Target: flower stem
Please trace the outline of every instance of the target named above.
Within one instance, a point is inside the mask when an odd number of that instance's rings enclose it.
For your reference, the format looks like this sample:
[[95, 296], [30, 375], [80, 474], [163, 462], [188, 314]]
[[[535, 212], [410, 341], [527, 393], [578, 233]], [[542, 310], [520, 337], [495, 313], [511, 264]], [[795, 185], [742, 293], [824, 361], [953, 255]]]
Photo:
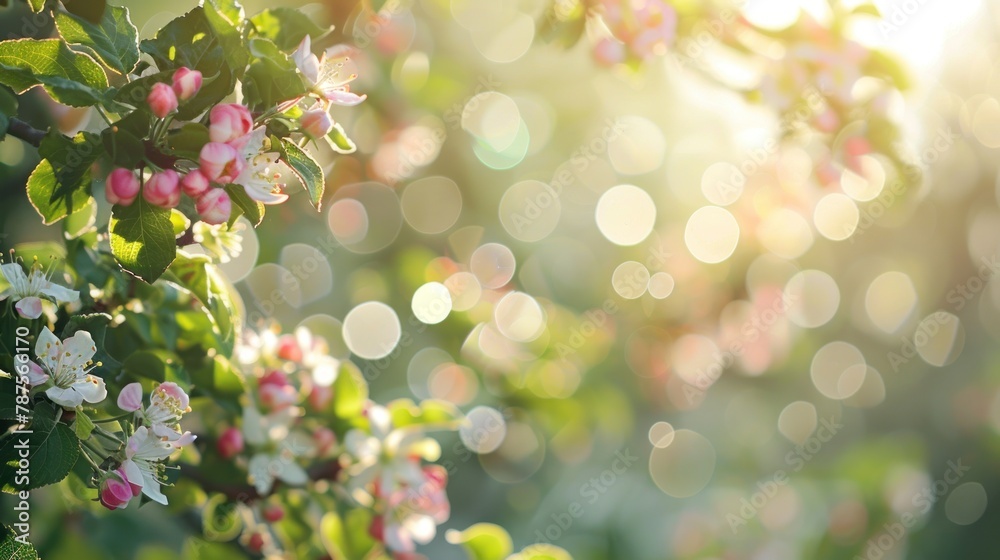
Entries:
[[102, 419], [96, 420], [91, 421], [96, 424], [103, 423], [111, 422], [123, 419], [129, 417], [133, 412], [127, 412], [121, 415], [109, 418]]

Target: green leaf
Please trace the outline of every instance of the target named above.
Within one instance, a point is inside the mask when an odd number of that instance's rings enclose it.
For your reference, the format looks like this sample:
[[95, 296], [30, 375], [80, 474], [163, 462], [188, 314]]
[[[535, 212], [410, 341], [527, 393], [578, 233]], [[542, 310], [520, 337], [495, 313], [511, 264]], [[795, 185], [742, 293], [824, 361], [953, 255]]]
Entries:
[[885, 79], [901, 91], [906, 91], [912, 87], [912, 80], [904, 64], [895, 56], [884, 51], [877, 50], [873, 50], [864, 64], [864, 70], [865, 74]]
[[329, 556], [333, 558], [347, 558], [346, 552], [350, 550], [343, 522], [337, 513], [332, 511], [323, 515], [319, 525], [321, 541]]
[[300, 148], [293, 142], [287, 139], [281, 139], [284, 160], [303, 184], [309, 194], [311, 203], [319, 210], [321, 206], [322, 198], [325, 186], [325, 180], [323, 170], [317, 162], [307, 153]]
[[129, 355], [122, 363], [123, 370], [135, 379], [144, 378], [159, 382], [171, 381], [175, 382], [183, 377], [179, 371], [180, 359], [172, 353], [165, 350], [140, 350]]
[[510, 557], [509, 560], [573, 560], [571, 556], [562, 548], [546, 543], [538, 543], [525, 548], [519, 553]]
[[[153, 38], [140, 42], [140, 51], [150, 54], [163, 76], [169, 76], [176, 68], [185, 67], [200, 71], [205, 79], [198, 93], [179, 107], [176, 117], [181, 120], [191, 120], [232, 93], [239, 75], [228, 64], [227, 52], [217, 34], [216, 26], [221, 24], [218, 18], [211, 23], [204, 8], [198, 7], [168, 23]], [[160, 78], [155, 81], [165, 81], [170, 78]], [[249, 56], [244, 47], [244, 56]], [[129, 95], [134, 99], [138, 95]], [[226, 42], [231, 42], [231, 36]]]
[[471, 560], [505, 560], [512, 551], [513, 547], [511, 538], [505, 530], [497, 525], [486, 523], [480, 523], [472, 526], [463, 531], [449, 530], [446, 534], [446, 538], [449, 543], [462, 545], [466, 550]]
[[77, 413], [73, 422], [72, 428], [76, 436], [81, 440], [85, 440], [89, 438], [95, 426], [89, 416], [83, 411], [82, 407], [77, 407]]
[[368, 386], [357, 366], [349, 361], [345, 361], [341, 365], [333, 385], [333, 406], [336, 416], [342, 419], [349, 419], [360, 415], [368, 398]]
[[198, 299], [208, 312], [216, 328], [221, 341], [229, 347], [235, 342], [236, 330], [241, 321], [241, 310], [230, 284], [222, 276], [208, 257], [203, 255], [191, 255], [183, 251], [178, 251], [176, 260], [170, 267], [165, 279], [188, 291]]
[[356, 144], [348, 137], [339, 123], [334, 123], [333, 129], [326, 137], [329, 146], [335, 151], [342, 154], [350, 154], [356, 151]]
[[105, 13], [107, 4], [105, 0], [62, 0], [68, 11], [89, 21], [95, 24], [100, 23]]
[[214, 397], [235, 400], [242, 396], [246, 390], [246, 382], [243, 375], [238, 369], [233, 367], [226, 358], [220, 355], [216, 355], [208, 361], [205, 367], [195, 371], [192, 377], [193, 383], [198, 387], [209, 392]]
[[144, 198], [138, 197], [132, 205], [126, 207], [118, 205], [114, 206], [109, 228], [112, 253], [123, 269], [148, 283], [155, 281], [167, 268], [176, 256], [176, 244], [169, 210], [150, 205]]
[[145, 145], [143, 140], [149, 131], [151, 118], [151, 114], [146, 111], [133, 111], [126, 117], [114, 123], [101, 133], [101, 138], [106, 151], [111, 157], [113, 163], [117, 166], [132, 169], [145, 157]]
[[89, 133], [81, 133], [72, 139], [61, 135], [56, 131], [52, 131], [42, 141], [39, 152], [43, 159], [28, 179], [27, 190], [30, 201], [43, 219], [47, 226], [85, 207], [90, 198], [91, 175], [90, 167], [103, 152], [97, 136]]
[[197, 161], [201, 150], [210, 140], [208, 128], [204, 124], [193, 122], [189, 122], [184, 124], [181, 128], [173, 131], [168, 135], [166, 141], [168, 153], [175, 156], [183, 157]]
[[255, 38], [250, 41], [250, 52], [255, 58], [244, 78], [244, 99], [253, 100], [253, 107], [263, 110], [300, 97], [307, 93], [307, 89], [294, 62], [273, 43], [269, 39]]
[[[15, 534], [13, 530], [4, 525], [0, 527], [2, 531], [2, 537], [0, 537], [0, 559], [7, 560], [38, 560], [38, 556], [36, 551], [32, 545], [27, 541], [28, 534], [20, 535]], [[21, 540], [17, 540], [19, 536]]]
[[41, 12], [44, 8], [47, 0], [28, 0], [29, 5], [34, 12]]
[[398, 399], [389, 403], [387, 407], [391, 415], [393, 426], [397, 428], [416, 425], [426, 429], [456, 429], [464, 417], [457, 407], [446, 401], [431, 399], [423, 401], [417, 406], [411, 399]]
[[[0, 476], [0, 485], [4, 492], [15, 493], [21, 490], [30, 490], [59, 482], [68, 474], [77, 460], [80, 450], [79, 441], [69, 426], [56, 422], [58, 408], [40, 401], [34, 408], [32, 420], [29, 427], [31, 434], [12, 434], [5, 438], [0, 446], [0, 465], [4, 466]], [[19, 463], [24, 458], [30, 465], [29, 481], [19, 480], [16, 473]], [[26, 452], [28, 457], [22, 457], [21, 452]], [[22, 442], [28, 443], [25, 447], [20, 446]]]
[[284, 51], [294, 50], [307, 34], [315, 39], [326, 34], [330, 29], [318, 26], [309, 16], [299, 10], [287, 7], [279, 7], [264, 10], [250, 19], [257, 36], [269, 39], [280, 49]]
[[237, 537], [243, 528], [242, 517], [237, 503], [229, 501], [224, 494], [215, 494], [206, 501], [202, 515], [202, 532], [206, 538], [212, 541], [223, 542], [231, 540]]
[[99, 23], [95, 24], [85, 18], [62, 12], [56, 14], [55, 23], [61, 36], [70, 44], [80, 45], [90, 50], [107, 66], [123, 76], [133, 71], [139, 59], [138, 42], [138, 31], [129, 18], [128, 8], [118, 7], [110, 7], [104, 11]]
[[33, 87], [40, 85], [57, 101], [64, 104], [79, 107], [95, 105], [103, 99], [103, 93], [108, 87], [107, 77], [99, 64], [86, 54], [74, 52], [60, 39], [20, 39], [0, 42], [0, 82], [10, 87], [19, 94]]
[[203, 0], [203, 6], [205, 17], [215, 34], [224, 51], [224, 55], [229, 67], [238, 79], [242, 77], [249, 60], [249, 55], [240, 29], [245, 18], [245, 14], [242, 6], [234, 0]]
[[234, 209], [229, 222], [230, 228], [240, 215], [245, 215], [254, 227], [260, 224], [263, 219], [265, 208], [263, 204], [250, 198], [243, 186], [231, 184], [224, 188], [229, 195], [231, 200], [236, 206]]
[[170, 219], [173, 229], [176, 238], [181, 235], [191, 226], [191, 222], [184, 213], [176, 209], [171, 209], [170, 214]]
[[81, 209], [69, 215], [63, 223], [63, 232], [67, 239], [74, 239], [94, 230], [94, 226], [96, 222], [97, 208], [96, 202], [93, 198], [89, 198]]

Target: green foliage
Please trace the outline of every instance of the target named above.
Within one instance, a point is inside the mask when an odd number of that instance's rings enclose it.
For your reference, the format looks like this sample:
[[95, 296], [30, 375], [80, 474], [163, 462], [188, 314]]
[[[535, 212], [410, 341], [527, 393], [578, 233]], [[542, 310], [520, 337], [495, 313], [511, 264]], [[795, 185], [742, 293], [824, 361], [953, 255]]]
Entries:
[[[4, 492], [13, 493], [22, 490], [30, 490], [59, 482], [68, 475], [76, 462], [80, 452], [80, 443], [73, 431], [65, 424], [58, 421], [62, 411], [57, 406], [39, 402], [35, 406], [29, 427], [31, 434], [8, 434], [0, 444], [0, 463], [5, 467], [0, 474], [0, 487]], [[17, 478], [18, 464], [22, 458], [30, 464], [29, 481], [23, 481]], [[27, 441], [27, 452], [22, 448], [21, 443]], [[25, 452], [28, 457], [22, 457], [21, 452]]]
[[138, 31], [130, 20], [128, 9], [120, 7], [110, 7], [104, 11], [99, 23], [95, 24], [85, 18], [67, 13], [56, 13], [55, 22], [60, 34], [67, 43], [84, 47], [95, 55], [108, 67], [123, 75], [132, 72], [139, 60], [138, 41]]
[[153, 206], [140, 197], [130, 207], [115, 205], [109, 227], [112, 252], [123, 269], [150, 284], [161, 276], [176, 256], [176, 244], [169, 210]]
[[[230, 55], [226, 51], [234, 47], [233, 27], [227, 27], [227, 20], [211, 8], [212, 16], [206, 15], [206, 8], [198, 7], [165, 25], [153, 39], [141, 41], [140, 50], [150, 55], [163, 74], [160, 78], [149, 81], [149, 86], [158, 81], [167, 81], [174, 70], [184, 67], [200, 71], [206, 79], [200, 92], [179, 107], [177, 118], [184, 120], [192, 119], [231, 94], [238, 79], [242, 76], [243, 68], [230, 67]], [[246, 49], [239, 45], [241, 50], [244, 57]]]
[[19, 94], [33, 87], [40, 85], [56, 100], [67, 105], [82, 107], [95, 105], [104, 98], [104, 92], [108, 87], [107, 77], [99, 64], [86, 54], [74, 52], [60, 39], [31, 40], [27, 39], [0, 41], [0, 83], [9, 86]]
[[359, 369], [351, 362], [345, 360], [341, 365], [333, 385], [334, 394], [333, 407], [335, 415], [342, 419], [350, 419], [361, 414], [365, 403], [368, 397], [368, 387]]
[[316, 209], [320, 209], [325, 186], [325, 181], [323, 169], [312, 157], [293, 142], [286, 139], [281, 140], [282, 157], [302, 183], [309, 195], [310, 201]]
[[230, 184], [225, 187], [226, 192], [228, 193], [233, 204], [232, 211], [229, 221], [230, 228], [242, 214], [255, 226], [259, 225], [263, 219], [265, 211], [265, 206], [258, 201], [251, 199], [244, 188], [240, 185]]
[[357, 148], [355, 144], [346, 134], [342, 127], [339, 123], [334, 123], [332, 130], [326, 137], [329, 146], [335, 151], [342, 154], [350, 154], [355, 152]]
[[176, 260], [172, 263], [165, 279], [176, 284], [191, 293], [208, 312], [214, 325], [219, 344], [226, 354], [230, 353], [237, 336], [236, 327], [241, 324], [240, 311], [235, 292], [231, 285], [225, 280], [208, 257], [200, 255], [190, 255], [182, 251], [178, 251]]
[[264, 10], [250, 19], [256, 35], [271, 40], [281, 51], [288, 51], [296, 48], [303, 38], [308, 35], [315, 39], [326, 34], [329, 30], [319, 26], [305, 14], [295, 9], [286, 7], [278, 7]]
[[83, 208], [90, 199], [91, 165], [103, 152], [98, 136], [90, 133], [81, 133], [72, 139], [61, 135], [56, 131], [52, 131], [45, 137], [39, 149], [39, 154], [43, 159], [28, 179], [27, 190], [30, 201], [46, 224], [52, 224]]
[[447, 538], [450, 543], [463, 545], [469, 555], [470, 560], [505, 560], [511, 553], [513, 549], [513, 543], [506, 531], [495, 525], [487, 523], [480, 523], [470, 527], [463, 531], [452, 530], [447, 533]]
[[11, 528], [4, 525], [0, 525], [0, 557], [4, 560], [37, 560], [38, 556], [33, 546], [20, 541], [15, 538], [17, 536]]
[[261, 38], [253, 38], [249, 43], [253, 59], [246, 74], [243, 85], [244, 98], [255, 100], [253, 107], [265, 109], [302, 96], [308, 92], [293, 61], [270, 40]]

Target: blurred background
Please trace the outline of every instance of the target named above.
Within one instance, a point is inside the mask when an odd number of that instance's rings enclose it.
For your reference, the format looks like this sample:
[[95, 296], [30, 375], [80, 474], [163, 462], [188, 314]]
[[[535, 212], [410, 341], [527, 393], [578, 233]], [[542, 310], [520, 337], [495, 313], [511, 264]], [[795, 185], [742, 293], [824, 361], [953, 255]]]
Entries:
[[[517, 546], [550, 541], [581, 559], [683, 559], [996, 558], [1000, 551], [993, 529], [1000, 520], [1000, 280], [1000, 218], [997, 150], [1000, 144], [1000, 65], [997, 61], [1000, 2], [989, 0], [822, 1], [668, 2], [649, 27], [658, 31], [651, 46], [625, 27], [642, 24], [602, 3], [526, 0], [389, 0], [378, 6], [331, 0], [300, 5], [317, 20], [338, 26], [322, 47], [345, 41], [358, 46], [356, 91], [368, 94], [366, 103], [334, 115], [357, 145], [355, 154], [316, 151], [327, 167], [327, 196], [320, 214], [300, 195], [270, 212], [259, 229], [242, 229], [242, 252], [223, 267], [244, 297], [248, 320], [310, 326], [366, 371], [375, 401], [406, 397], [447, 399], [469, 413], [469, 427], [442, 443], [453, 510], [446, 530], [488, 520], [508, 528]], [[170, 514], [145, 507], [139, 517], [64, 515], [73, 498], [39, 490], [35, 527], [51, 558], [104, 558], [107, 549], [145, 559], [168, 558], [186, 533], [154, 531]], [[43, 227], [22, 190], [38, 156], [16, 138], [0, 142], [3, 246], [59, 237], [60, 229]], [[197, 2], [120, 0], [145, 38]], [[88, 127], [89, 114], [52, 108], [39, 94], [22, 104], [36, 123], [51, 118], [66, 132]], [[442, 532], [423, 552], [432, 560], [466, 557]], [[24, 19], [0, 8], [0, 35]], [[270, 5], [260, 0], [245, 0], [248, 14]]]

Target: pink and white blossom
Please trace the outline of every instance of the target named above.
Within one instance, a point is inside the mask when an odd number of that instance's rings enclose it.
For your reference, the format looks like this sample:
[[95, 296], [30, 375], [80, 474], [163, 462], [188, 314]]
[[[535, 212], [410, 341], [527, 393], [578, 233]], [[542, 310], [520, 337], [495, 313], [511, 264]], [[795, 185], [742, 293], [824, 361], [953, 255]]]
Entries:
[[73, 336], [61, 341], [45, 326], [38, 336], [35, 347], [35, 353], [40, 363], [41, 372], [29, 377], [31, 381], [39, 381], [36, 385], [52, 383], [45, 391], [46, 396], [58, 405], [68, 408], [75, 408], [84, 402], [93, 403], [101, 402], [107, 395], [104, 379], [88, 374], [96, 365], [92, 359], [97, 350], [89, 331], [77, 331]]
[[27, 274], [19, 261], [0, 264], [0, 272], [10, 286], [0, 294], [0, 301], [8, 299], [15, 303], [14, 307], [20, 316], [30, 319], [37, 319], [42, 313], [41, 298], [48, 299], [58, 304], [63, 303], [76, 303], [79, 299], [79, 292], [67, 288], [51, 282], [49, 276], [37, 262], [32, 265]]
[[311, 39], [307, 33], [292, 55], [293, 60], [301, 73], [311, 85], [311, 89], [331, 103], [346, 106], [357, 105], [366, 99], [365, 95], [358, 95], [350, 92], [349, 83], [357, 78], [357, 74], [352, 71], [353, 65], [349, 61], [354, 49], [346, 45], [336, 45], [327, 49], [320, 58], [311, 52]]

